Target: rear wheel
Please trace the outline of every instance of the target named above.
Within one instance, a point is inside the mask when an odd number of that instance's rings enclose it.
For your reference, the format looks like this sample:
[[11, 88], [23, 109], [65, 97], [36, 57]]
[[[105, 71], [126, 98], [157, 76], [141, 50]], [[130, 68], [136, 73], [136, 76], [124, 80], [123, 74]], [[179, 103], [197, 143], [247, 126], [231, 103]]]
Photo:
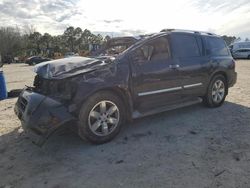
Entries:
[[85, 138], [91, 142], [97, 144], [101, 144], [109, 141], [113, 139], [119, 132], [124, 119], [124, 106], [121, 101], [119, 97], [110, 92], [99, 92], [90, 97], [83, 105], [80, 112], [79, 117], [79, 133], [80, 137]]
[[225, 77], [221, 75], [216, 75], [212, 80], [209, 85], [206, 96], [204, 98], [204, 103], [209, 107], [218, 107], [222, 105], [225, 100], [225, 99], [227, 92], [228, 88], [226, 82]]
[[250, 55], [249, 54], [248, 59], [250, 59]]

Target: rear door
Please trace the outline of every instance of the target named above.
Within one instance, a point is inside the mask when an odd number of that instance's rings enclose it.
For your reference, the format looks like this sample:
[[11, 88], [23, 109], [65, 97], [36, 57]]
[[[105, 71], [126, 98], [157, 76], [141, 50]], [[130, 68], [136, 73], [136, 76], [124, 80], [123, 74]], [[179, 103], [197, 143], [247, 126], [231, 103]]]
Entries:
[[178, 63], [179, 67], [178, 69], [180, 76], [182, 80], [182, 85], [184, 89], [182, 95], [183, 98], [193, 98], [194, 96], [198, 96], [203, 95], [205, 88], [206, 83], [208, 79], [208, 74], [207, 74], [209, 67], [209, 58], [204, 56], [204, 48], [203, 44], [202, 39], [200, 35], [185, 33], [173, 33], [171, 36], [171, 43], [174, 57]]

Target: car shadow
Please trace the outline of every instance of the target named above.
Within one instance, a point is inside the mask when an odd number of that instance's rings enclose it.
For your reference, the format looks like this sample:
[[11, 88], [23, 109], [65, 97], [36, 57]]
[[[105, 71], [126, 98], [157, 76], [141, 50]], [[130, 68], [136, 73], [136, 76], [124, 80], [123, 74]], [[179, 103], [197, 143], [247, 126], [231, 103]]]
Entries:
[[[202, 120], [209, 121], [209, 120], [213, 121], [216, 119], [221, 119], [224, 121], [231, 121], [233, 116], [237, 116], [237, 115], [250, 117], [250, 108], [245, 106], [226, 101], [221, 107], [217, 108], [206, 108], [203, 104], [199, 104], [170, 111], [164, 112], [158, 114], [152, 115], [142, 118], [136, 119], [130, 123], [126, 123], [123, 127], [119, 135], [112, 141], [102, 145], [109, 145], [112, 143], [118, 143], [127, 141], [129, 137], [136, 137], [137, 133], [140, 137], [152, 135], [155, 130], [159, 132], [156, 133], [158, 134], [164, 133], [159, 129], [165, 129], [172, 128], [175, 126], [183, 126], [184, 130], [186, 125], [195, 124], [200, 125], [196, 123], [205, 123]], [[35, 146], [30, 139], [28, 135], [24, 133], [20, 133], [20, 128], [16, 128], [11, 132], [0, 136], [1, 144], [9, 142], [15, 142], [13, 143], [21, 142], [27, 145], [31, 145], [43, 150], [49, 149], [53, 150], [57, 148], [61, 145], [63, 150], [74, 147], [75, 148], [80, 147], [81, 149], [90, 147], [94, 147], [97, 145], [92, 144], [87, 141], [80, 139], [76, 132], [68, 128], [58, 131], [48, 139], [42, 147]], [[196, 122], [197, 119], [201, 120]], [[74, 125], [68, 125], [73, 127]]]

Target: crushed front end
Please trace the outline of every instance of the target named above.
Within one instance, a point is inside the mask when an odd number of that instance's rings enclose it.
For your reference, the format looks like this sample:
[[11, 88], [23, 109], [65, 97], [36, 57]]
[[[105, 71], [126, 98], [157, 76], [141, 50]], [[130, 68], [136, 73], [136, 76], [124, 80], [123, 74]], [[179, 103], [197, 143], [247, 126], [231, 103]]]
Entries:
[[15, 113], [21, 121], [23, 128], [39, 137], [35, 144], [41, 145], [46, 141], [49, 136], [59, 128], [72, 121], [76, 121], [78, 107], [84, 97], [83, 90], [85, 92], [91, 88], [91, 82], [84, 85], [85, 74], [90, 73], [107, 65], [104, 61], [98, 59], [78, 57], [74, 57], [70, 58], [66, 58], [43, 63], [39, 64], [34, 67], [34, 71], [36, 74], [34, 81], [34, 86], [23, 89], [19, 97], [15, 106]]
[[23, 90], [18, 99], [14, 109], [16, 114], [21, 121], [22, 126], [25, 131], [31, 132], [31, 133], [35, 139], [34, 142], [38, 145], [43, 145], [50, 135], [56, 131], [60, 127], [71, 121], [74, 121], [74, 117], [68, 111], [67, 107], [61, 103], [49, 97], [35, 92], [29, 88]]

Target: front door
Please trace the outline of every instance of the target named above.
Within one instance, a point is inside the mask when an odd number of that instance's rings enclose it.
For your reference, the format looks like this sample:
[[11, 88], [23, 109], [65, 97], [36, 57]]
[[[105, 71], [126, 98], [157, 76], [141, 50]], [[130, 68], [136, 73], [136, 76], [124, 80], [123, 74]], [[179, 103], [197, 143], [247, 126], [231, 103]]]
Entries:
[[132, 78], [134, 98], [135, 104], [135, 108], [141, 111], [146, 111], [151, 110], [154, 108], [163, 106], [167, 104], [173, 104], [181, 99], [181, 81], [178, 70], [178, 66], [175, 62], [171, 57], [170, 49], [168, 40], [167, 36], [163, 36], [148, 42], [142, 45], [135, 50], [134, 51], [132, 59]]

